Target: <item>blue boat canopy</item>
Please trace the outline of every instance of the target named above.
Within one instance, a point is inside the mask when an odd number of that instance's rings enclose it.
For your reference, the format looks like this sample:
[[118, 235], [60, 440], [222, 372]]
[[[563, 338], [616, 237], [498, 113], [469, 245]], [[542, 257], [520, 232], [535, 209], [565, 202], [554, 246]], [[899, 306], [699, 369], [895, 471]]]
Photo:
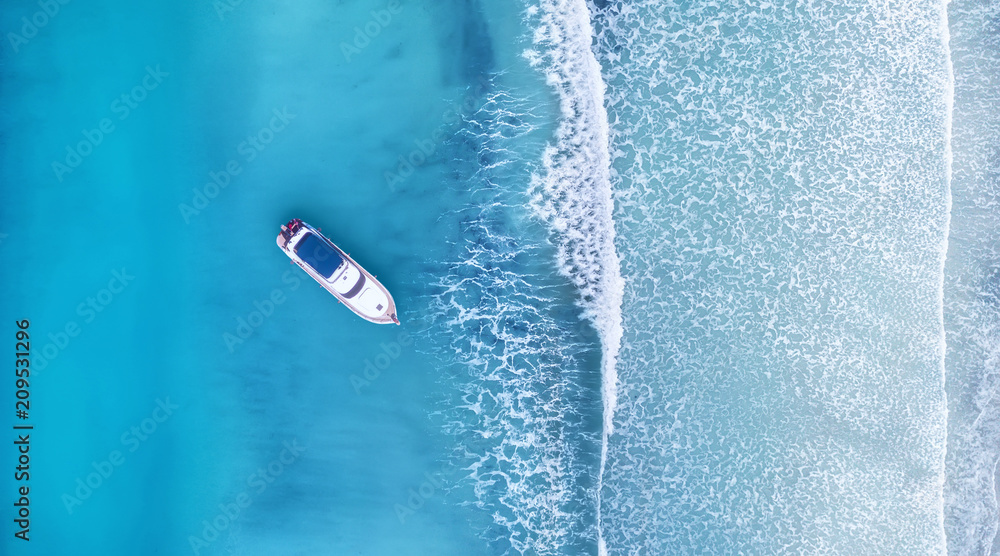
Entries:
[[336, 250], [335, 250], [324, 241], [312, 233], [308, 233], [296, 246], [295, 251], [298, 256], [318, 273], [324, 277], [329, 279], [343, 262], [343, 259]]

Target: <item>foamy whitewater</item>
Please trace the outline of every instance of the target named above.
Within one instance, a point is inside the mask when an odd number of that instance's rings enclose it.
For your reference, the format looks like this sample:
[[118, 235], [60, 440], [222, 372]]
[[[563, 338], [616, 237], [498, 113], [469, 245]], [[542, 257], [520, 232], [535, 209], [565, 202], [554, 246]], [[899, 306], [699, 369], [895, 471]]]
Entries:
[[[997, 3], [889, 2], [727, 4], [542, 0], [525, 5], [525, 20], [534, 33], [522, 53], [558, 98], [558, 121], [525, 132], [552, 129], [539, 160], [493, 140], [476, 142], [477, 154], [494, 153], [520, 169], [505, 175], [480, 166], [487, 194], [469, 205], [468, 229], [477, 239], [456, 254], [456, 275], [441, 282], [441, 321], [462, 331], [451, 344], [478, 382], [463, 398], [471, 419], [452, 416], [450, 430], [480, 439], [479, 448], [466, 453], [481, 506], [494, 511], [497, 541], [518, 554], [590, 553], [777, 553], [980, 554], [992, 552], [997, 529], [995, 463], [1000, 455], [997, 384], [997, 118], [987, 106], [997, 106]], [[521, 331], [510, 319], [545, 312], [547, 276], [504, 270], [528, 253], [550, 257], [575, 290], [579, 314], [600, 339], [602, 420], [599, 436], [563, 424], [587, 376], [580, 333], [553, 319]], [[517, 230], [530, 229], [532, 220], [547, 226], [551, 247], [527, 244]], [[501, 200], [496, 191], [530, 171], [524, 199], [517, 188]], [[486, 106], [523, 114], [511, 97], [493, 97]], [[597, 470], [583, 466], [599, 439]]]
[[616, 222], [626, 284], [616, 433], [611, 437], [602, 511], [609, 553], [639, 553], [660, 551], [930, 553], [942, 551], [941, 485], [946, 413], [941, 383], [940, 271], [947, 220], [946, 121], [947, 76], [940, 3], [767, 4], [760, 7], [644, 2], [594, 7], [598, 52], [602, 54], [616, 175]]

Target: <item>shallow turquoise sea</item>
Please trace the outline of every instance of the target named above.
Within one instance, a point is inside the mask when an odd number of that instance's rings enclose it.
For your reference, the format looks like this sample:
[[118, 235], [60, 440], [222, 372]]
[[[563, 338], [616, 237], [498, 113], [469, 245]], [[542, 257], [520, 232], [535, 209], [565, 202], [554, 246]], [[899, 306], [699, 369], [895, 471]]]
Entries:
[[[14, 539], [10, 519], [3, 519], [3, 544], [11, 554], [444, 554], [503, 553], [505, 544], [480, 538], [493, 523], [487, 510], [460, 502], [474, 499], [461, 462], [454, 462], [457, 439], [433, 416], [452, 393], [429, 328], [432, 282], [456, 256], [471, 180], [450, 158], [471, 155], [456, 138], [481, 107], [502, 65], [513, 66], [506, 84], [545, 97], [543, 78], [528, 71], [512, 48], [525, 32], [517, 11], [495, 10], [490, 19], [465, 1], [430, 4], [378, 1], [281, 3], [159, 3], [146, 6], [111, 1], [65, 4], [31, 39], [3, 57], [3, 276], [8, 291], [3, 318], [30, 319], [33, 338], [30, 543]], [[383, 280], [398, 302], [403, 327], [380, 327], [358, 320], [289, 263], [273, 242], [279, 226], [294, 216], [318, 226]], [[15, 33], [37, 5], [6, 5], [1, 27]], [[127, 285], [109, 282], [121, 273]]]
[[[241, 554], [615, 555], [733, 553], [996, 554], [1000, 251], [996, 239], [1000, 3], [993, 0], [716, 3], [687, 1], [525, 0], [353, 0], [152, 2], [40, 0], [3, 3], [0, 13], [0, 314], [8, 358], [16, 353], [17, 321], [30, 320], [30, 376], [19, 387], [9, 366], [0, 380], [1, 553], [14, 555]], [[377, 326], [358, 319], [292, 264], [274, 244], [280, 224], [297, 217], [321, 229], [393, 292], [402, 326]], [[17, 389], [30, 392], [26, 414], [16, 414]]]

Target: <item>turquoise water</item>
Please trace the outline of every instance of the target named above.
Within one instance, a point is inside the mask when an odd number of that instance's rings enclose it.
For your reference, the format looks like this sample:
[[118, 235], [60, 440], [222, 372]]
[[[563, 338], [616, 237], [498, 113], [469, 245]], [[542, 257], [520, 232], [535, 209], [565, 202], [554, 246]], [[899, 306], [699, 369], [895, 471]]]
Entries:
[[[555, 0], [472, 1], [159, 2], [148, 5], [105, 1], [5, 4], [0, 19], [5, 41], [0, 66], [0, 257], [11, 351], [18, 319], [31, 319], [31, 418], [4, 422], [31, 425], [30, 542], [18, 540], [10, 501], [1, 516], [4, 554], [641, 554], [736, 553], [983, 554], [996, 552], [997, 178], [997, 2], [700, 3]], [[275, 248], [278, 226], [296, 216], [318, 227], [389, 287], [399, 307], [400, 327], [369, 325], [347, 312]], [[3, 473], [13, 471], [17, 447], [7, 444]], [[9, 374], [0, 393], [13, 406], [15, 382]], [[26, 483], [8, 478], [2, 501]]]
[[[7, 318], [30, 318], [36, 339], [33, 420], [32, 541], [19, 545], [5, 519], [4, 545], [19, 554], [239, 553], [470, 554], [486, 550], [480, 535], [490, 514], [458, 503], [472, 497], [462, 471], [448, 460], [457, 443], [431, 416], [442, 387], [439, 359], [429, 354], [425, 319], [433, 300], [428, 286], [458, 233], [459, 188], [445, 153], [462, 123], [447, 119], [455, 106], [465, 118], [483, 102], [477, 79], [494, 76], [501, 52], [492, 53], [485, 20], [470, 6], [404, 4], [393, 14], [385, 2], [301, 3], [292, 8], [249, 2], [219, 16], [210, 2], [145, 6], [105, 2], [70, 4], [17, 53], [7, 52], [4, 63], [5, 125], [4, 182], [32, 185], [4, 188], [5, 243], [5, 279], [18, 294], [4, 304]], [[273, 243], [278, 226], [294, 216], [319, 226], [385, 282], [400, 303], [403, 328], [366, 326], [290, 265]], [[106, 117], [115, 128], [60, 182], [50, 165]], [[438, 130], [447, 137], [403, 184], [388, 184], [384, 175]], [[125, 462], [69, 512], [62, 495], [77, 496], [75, 489], [116, 449]], [[124, 268], [134, 279], [91, 320], [76, 309]], [[148, 66], [167, 74], [124, 119], [111, 103], [143, 82]], [[159, 399], [179, 407], [134, 449], [129, 430], [154, 415]], [[39, 342], [75, 321], [81, 332], [45, 366]], [[380, 32], [349, 61], [340, 43], [354, 43], [354, 28], [375, 21]], [[379, 377], [360, 387], [350, 378], [389, 358]], [[6, 10], [2, 28], [15, 28], [22, 11]], [[240, 338], [240, 318], [250, 322], [253, 335]]]

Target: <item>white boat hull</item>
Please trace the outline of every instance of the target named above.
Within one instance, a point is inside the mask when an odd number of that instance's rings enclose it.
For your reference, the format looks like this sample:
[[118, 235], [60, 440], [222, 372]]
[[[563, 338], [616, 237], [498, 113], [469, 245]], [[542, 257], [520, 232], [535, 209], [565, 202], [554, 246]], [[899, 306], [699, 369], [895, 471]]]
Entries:
[[360, 317], [377, 324], [399, 324], [394, 301], [390, 293], [380, 282], [319, 231], [297, 218], [282, 226], [276, 243], [288, 257], [342, 303]]

